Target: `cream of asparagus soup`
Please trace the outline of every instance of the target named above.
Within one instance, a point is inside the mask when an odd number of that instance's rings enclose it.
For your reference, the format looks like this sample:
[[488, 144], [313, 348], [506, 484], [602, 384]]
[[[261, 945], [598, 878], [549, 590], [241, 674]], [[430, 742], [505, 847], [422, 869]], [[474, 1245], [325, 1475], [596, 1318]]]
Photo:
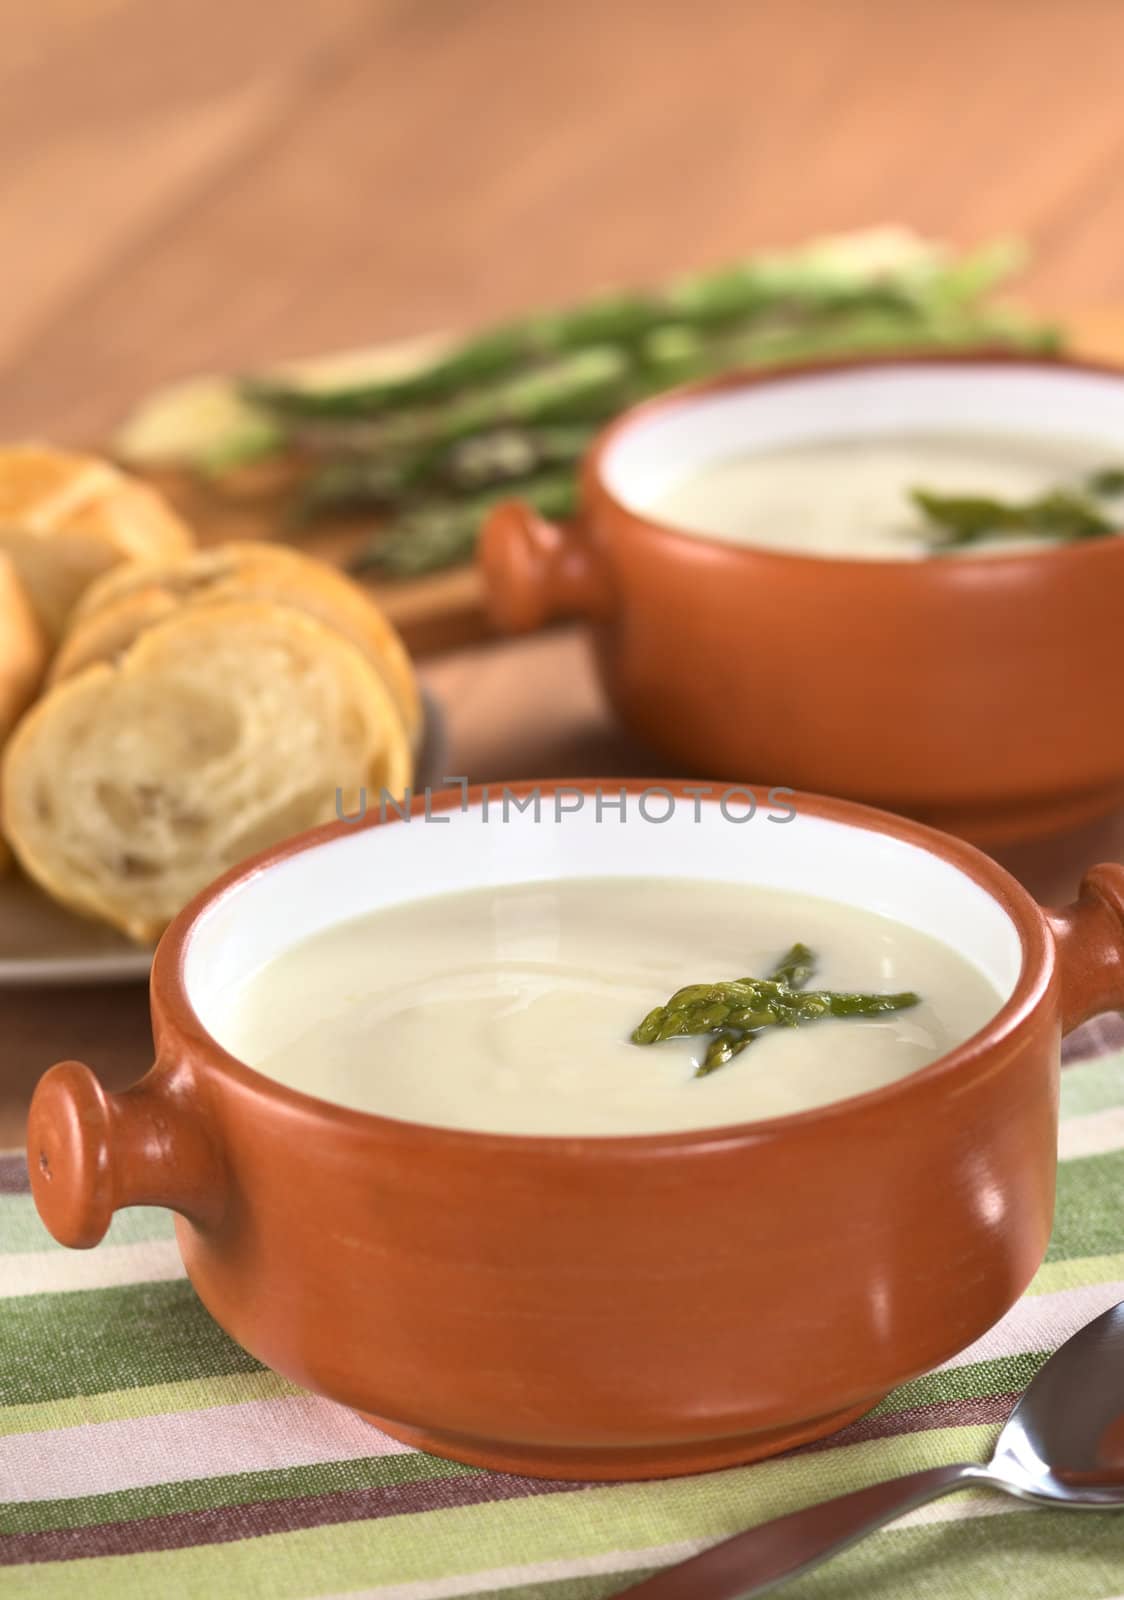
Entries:
[[1008, 434], [936, 433], [824, 439], [720, 458], [682, 477], [647, 508], [660, 520], [681, 529], [732, 542], [829, 556], [914, 559], [948, 552], [988, 554], [1116, 533], [1124, 517], [1124, 475], [1118, 454], [1098, 441]]
[[322, 931], [285, 951], [251, 977], [232, 1012], [223, 1043], [244, 1061], [278, 1082], [345, 1106], [430, 1125], [538, 1135], [626, 1135], [725, 1125], [792, 1112], [860, 1093], [908, 1075], [965, 1040], [997, 1011], [1001, 998], [989, 980], [956, 951], [921, 932], [867, 911], [784, 890], [687, 879], [595, 878], [488, 887], [396, 905]]

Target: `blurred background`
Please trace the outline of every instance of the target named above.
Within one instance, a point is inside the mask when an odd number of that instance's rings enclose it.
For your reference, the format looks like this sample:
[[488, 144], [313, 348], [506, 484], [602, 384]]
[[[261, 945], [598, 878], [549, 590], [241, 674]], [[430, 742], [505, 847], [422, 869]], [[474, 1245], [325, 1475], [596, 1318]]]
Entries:
[[929, 8], [888, 0], [567, 0], [146, 0], [6, 0], [0, 100], [0, 209], [4, 232], [0, 326], [0, 431], [96, 444], [148, 387], [179, 374], [262, 363], [491, 317], [834, 230], [893, 219], [964, 244], [1006, 230], [1025, 235], [1035, 251], [1027, 291], [1049, 311], [1124, 303], [1124, 112], [1120, 85], [1124, 16], [1119, 0], [949, 0]]

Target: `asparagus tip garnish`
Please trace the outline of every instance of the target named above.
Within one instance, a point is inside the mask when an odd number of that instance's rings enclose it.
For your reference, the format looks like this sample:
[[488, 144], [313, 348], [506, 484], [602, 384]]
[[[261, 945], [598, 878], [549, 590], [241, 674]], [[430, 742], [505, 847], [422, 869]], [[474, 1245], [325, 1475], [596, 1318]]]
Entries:
[[[1060, 486], [1023, 502], [1004, 501], [994, 496], [966, 494], [945, 494], [918, 487], [909, 492], [914, 505], [941, 535], [935, 549], [972, 545], [984, 539], [1027, 536], [1072, 542], [1114, 533], [1117, 525], [1094, 502], [1091, 493]], [[1106, 477], [1115, 482], [1115, 469]], [[1094, 474], [1088, 481], [1090, 485], [1100, 475]]]
[[705, 1077], [731, 1060], [768, 1027], [793, 1027], [825, 1019], [881, 1016], [918, 1005], [921, 996], [911, 991], [887, 994], [805, 989], [817, 960], [806, 944], [793, 945], [766, 979], [747, 978], [683, 986], [665, 1004], [653, 1008], [630, 1035], [637, 1045], [650, 1045], [673, 1038], [712, 1034], [711, 1042], [694, 1076]]

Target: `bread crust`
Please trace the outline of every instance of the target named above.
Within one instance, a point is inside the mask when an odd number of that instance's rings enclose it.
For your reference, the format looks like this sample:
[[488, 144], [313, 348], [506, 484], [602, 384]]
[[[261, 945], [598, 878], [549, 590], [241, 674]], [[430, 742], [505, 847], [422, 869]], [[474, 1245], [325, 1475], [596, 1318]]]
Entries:
[[195, 542], [189, 529], [152, 489], [99, 459], [36, 445], [19, 445], [0, 450], [0, 550], [10, 558], [26, 590], [40, 626], [51, 645], [58, 641], [78, 600], [92, 582], [119, 563], [132, 560], [158, 560], [189, 553]]

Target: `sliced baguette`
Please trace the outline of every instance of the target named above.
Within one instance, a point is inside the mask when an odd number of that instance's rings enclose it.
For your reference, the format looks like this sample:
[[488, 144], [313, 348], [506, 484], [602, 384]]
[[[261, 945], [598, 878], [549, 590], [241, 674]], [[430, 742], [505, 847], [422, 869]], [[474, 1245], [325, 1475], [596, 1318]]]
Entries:
[[113, 661], [142, 631], [182, 606], [232, 600], [268, 600], [290, 606], [328, 625], [359, 648], [382, 675], [399, 708], [412, 748], [416, 748], [421, 732], [421, 703], [411, 660], [398, 633], [368, 593], [330, 565], [283, 546], [248, 542], [226, 544], [169, 561], [124, 564], [115, 568], [90, 587], [75, 611], [71, 626], [51, 667], [51, 682], [58, 682], [96, 661]]
[[194, 544], [191, 533], [154, 491], [105, 462], [36, 445], [22, 445], [0, 450], [0, 550], [11, 559], [48, 641], [57, 642], [78, 599], [93, 581], [123, 560], [157, 560], [188, 553]]
[[77, 911], [102, 918], [141, 942], [155, 939], [187, 900], [229, 866], [272, 843], [343, 812], [355, 813], [365, 787], [374, 805], [382, 788], [398, 796], [410, 783], [411, 761], [401, 717], [382, 679], [356, 647], [314, 619], [270, 602], [241, 602], [187, 607], [143, 633], [115, 664], [97, 662], [49, 691], [20, 723], [5, 752], [0, 780], [0, 816], [6, 836], [24, 870], [52, 896]]

